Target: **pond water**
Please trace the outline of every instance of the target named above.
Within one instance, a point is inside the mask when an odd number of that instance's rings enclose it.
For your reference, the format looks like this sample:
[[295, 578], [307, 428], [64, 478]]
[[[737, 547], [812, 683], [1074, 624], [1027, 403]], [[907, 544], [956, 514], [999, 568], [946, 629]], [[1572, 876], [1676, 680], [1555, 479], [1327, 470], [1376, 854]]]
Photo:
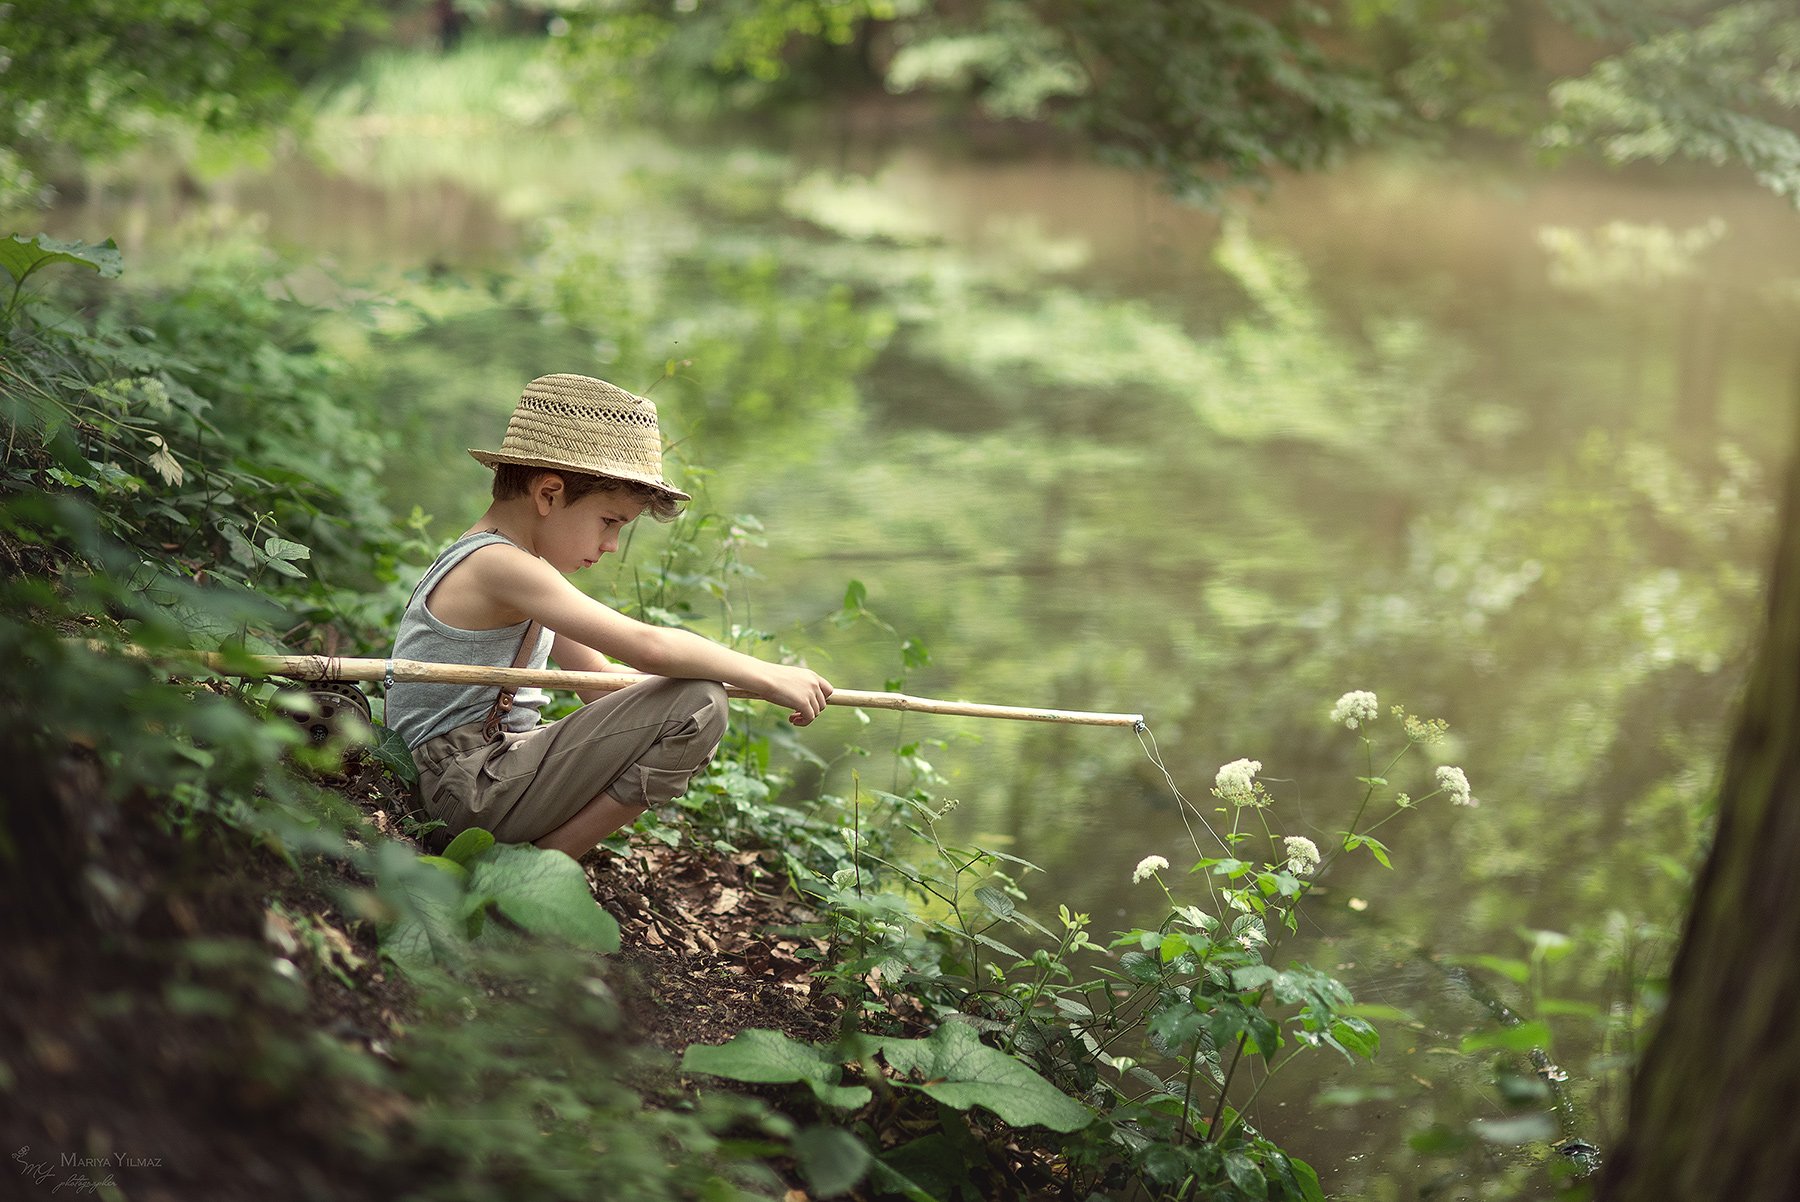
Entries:
[[[1456, 972], [1456, 957], [1525, 957], [1534, 930], [1578, 936], [1534, 987], [1604, 1009], [1632, 1001], [1617, 968], [1675, 921], [1759, 605], [1774, 477], [1794, 421], [1791, 331], [1800, 259], [1794, 213], [1739, 181], [1384, 158], [1277, 184], [1224, 218], [1177, 207], [1147, 180], [1066, 157], [985, 153], [841, 120], [756, 139], [706, 140], [629, 129], [529, 134], [491, 124], [379, 125], [340, 118], [321, 129], [321, 150], [192, 188], [104, 189], [54, 215], [56, 233], [119, 239], [142, 262], [249, 224], [257, 237], [420, 306], [430, 324], [397, 309], [359, 367], [373, 395], [395, 397], [393, 502], [433, 512], [446, 535], [473, 515], [483, 476], [461, 448], [492, 443], [523, 380], [550, 370], [583, 370], [653, 394], [713, 508], [763, 523], [741, 558], [756, 573], [723, 616], [779, 634], [838, 684], [1024, 705], [1144, 712], [1167, 778], [1129, 730], [837, 714], [807, 736], [843, 792], [853, 764], [878, 789], [912, 783], [879, 753], [920, 739], [958, 836], [1040, 864], [1022, 883], [1044, 914], [1066, 901], [1104, 933], [1155, 919], [1152, 886], [1129, 883], [1142, 856], [1165, 855], [1179, 899], [1213, 907], [1187, 865], [1216, 849], [1174, 788], [1216, 825], [1213, 772], [1241, 756], [1262, 761], [1275, 831], [1327, 842], [1348, 820], [1368, 771], [1358, 734], [1326, 720], [1335, 698], [1354, 688], [1450, 723], [1452, 737], [1389, 771], [1393, 786], [1423, 797], [1438, 763], [1463, 766], [1482, 805], [1463, 810], [1438, 797], [1384, 825], [1393, 871], [1360, 852], [1334, 865], [1299, 934], [1279, 951], [1338, 973], [1361, 1000], [1401, 1008], [1374, 1068], [1299, 1063], [1258, 1095], [1251, 1120], [1318, 1168], [1336, 1197], [1534, 1197], [1544, 1177], [1501, 1145], [1434, 1159], [1407, 1142], [1426, 1128], [1506, 1115], [1485, 1060], [1452, 1052], [1494, 1017]], [[1622, 1042], [1583, 1017], [1554, 1021], [1574, 1117], [1563, 1129], [1603, 1147], [1617, 1128]], [[613, 583], [630, 591], [655, 573], [659, 534], [643, 531]], [[885, 626], [830, 622], [853, 579]], [[1498, 998], [1530, 1011], [1530, 987], [1477, 971]], [[1396, 748], [1397, 719], [1374, 724], [1376, 767]], [[921, 640], [931, 663], [904, 671], [898, 638]], [[846, 739], [878, 753], [843, 759]]]

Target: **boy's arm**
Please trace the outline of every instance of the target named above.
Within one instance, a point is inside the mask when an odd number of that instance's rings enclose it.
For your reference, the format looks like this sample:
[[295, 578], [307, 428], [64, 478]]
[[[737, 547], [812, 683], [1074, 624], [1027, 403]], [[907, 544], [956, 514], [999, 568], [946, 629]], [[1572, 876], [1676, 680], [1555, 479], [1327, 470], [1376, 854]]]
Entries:
[[[634, 669], [615, 664], [597, 650], [556, 633], [550, 656], [557, 667], [570, 671], [632, 673]], [[598, 690], [575, 690], [584, 704], [606, 694]]]
[[498, 610], [517, 612], [556, 631], [558, 649], [572, 642], [644, 673], [676, 678], [709, 679], [738, 686], [791, 709], [791, 722], [803, 726], [819, 714], [832, 690], [830, 683], [808, 668], [771, 663], [731, 650], [691, 632], [638, 622], [583, 594], [547, 562], [516, 547], [497, 545], [472, 552], [463, 569], [469, 584]]

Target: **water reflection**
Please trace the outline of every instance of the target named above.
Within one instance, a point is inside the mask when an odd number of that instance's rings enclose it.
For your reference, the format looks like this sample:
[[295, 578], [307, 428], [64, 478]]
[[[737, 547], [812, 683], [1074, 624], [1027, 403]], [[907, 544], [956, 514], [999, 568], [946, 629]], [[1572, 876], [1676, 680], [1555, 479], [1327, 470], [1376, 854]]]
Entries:
[[[1519, 929], [1592, 932], [1588, 952], [1557, 970], [1557, 992], [1603, 1006], [1617, 996], [1598, 948], [1615, 909], [1625, 930], [1672, 921], [1755, 613], [1775, 460], [1792, 413], [1778, 283], [1800, 274], [1791, 214], [1748, 188], [1370, 160], [1328, 177], [1285, 181], [1231, 223], [1171, 206], [1147, 182], [1072, 161], [977, 162], [910, 146], [810, 140], [792, 151], [688, 145], [631, 132], [597, 140], [475, 132], [381, 136], [365, 131], [337, 140], [330, 169], [294, 161], [211, 194], [264, 219], [268, 238], [375, 272], [515, 262], [518, 272], [486, 289], [447, 280], [393, 286], [431, 315], [378, 344], [361, 365], [372, 393], [393, 398], [394, 496], [456, 527], [483, 481], [460, 451], [493, 434], [523, 379], [553, 368], [596, 372], [654, 393], [721, 510], [758, 513], [770, 531], [744, 620], [816, 641], [814, 662], [840, 683], [873, 686], [900, 671], [894, 638], [870, 625], [837, 632], [825, 622], [854, 577], [886, 623], [932, 648], [909, 690], [1009, 703], [1146, 712], [1176, 784], [1201, 807], [1216, 765], [1247, 755], [1263, 761], [1284, 830], [1329, 842], [1355, 802], [1361, 745], [1324, 716], [1338, 694], [1357, 687], [1451, 722], [1456, 738], [1406, 765], [1418, 782], [1439, 762], [1465, 766], [1484, 806], [1457, 812], [1439, 802], [1391, 825], [1398, 872], [1352, 856], [1336, 868], [1288, 953], [1340, 973], [1362, 1000], [1402, 1007], [1375, 1072], [1300, 1068], [1262, 1093], [1253, 1118], [1349, 1196], [1409, 1198], [1465, 1161], [1417, 1162], [1406, 1136], [1499, 1109], [1483, 1063], [1445, 1052], [1493, 1019], [1439, 957], [1524, 954]], [[1129, 870], [1152, 852], [1181, 865], [1196, 855], [1169, 784], [1130, 733], [879, 716], [852, 736], [874, 749], [922, 739], [961, 829], [1044, 866], [1026, 885], [1046, 910], [1063, 901], [1121, 929], [1145, 917]], [[1725, 231], [1659, 285], [1559, 287], [1541, 230], [1561, 226], [1601, 246], [1607, 221], [1700, 230], [1720, 217]], [[1558, 1048], [1590, 1140], [1603, 1146], [1618, 1114], [1592, 1023], [1570, 1022]], [[109, 192], [58, 216], [58, 232], [100, 236], [131, 219], [149, 243], [201, 201], [173, 192], [132, 205]], [[1543, 1177], [1493, 1164], [1437, 1196], [1531, 1196]], [[1710, 337], [1680, 338], [1697, 296], [1721, 297]], [[621, 590], [656, 561], [652, 530], [618, 571]], [[1321, 1084], [1344, 1089], [1341, 1106], [1312, 1105]], [[829, 754], [849, 723], [814, 731]]]

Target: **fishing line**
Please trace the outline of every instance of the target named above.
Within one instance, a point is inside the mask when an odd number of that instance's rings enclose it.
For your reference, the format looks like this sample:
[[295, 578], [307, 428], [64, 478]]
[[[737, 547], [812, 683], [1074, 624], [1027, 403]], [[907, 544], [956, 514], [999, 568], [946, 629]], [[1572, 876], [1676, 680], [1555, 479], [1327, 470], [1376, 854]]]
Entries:
[[[1185, 797], [1162, 758], [1154, 736], [1146, 722], [1140, 722], [1132, 728], [1149, 761], [1162, 775], [1178, 803], [1178, 810], [1197, 855], [1204, 860], [1208, 854], [1201, 846], [1189, 817], [1190, 812], [1229, 856], [1231, 847], [1213, 829], [1204, 813]], [[1209, 893], [1216, 905], [1218, 900], [1210, 872], [1206, 876]]]

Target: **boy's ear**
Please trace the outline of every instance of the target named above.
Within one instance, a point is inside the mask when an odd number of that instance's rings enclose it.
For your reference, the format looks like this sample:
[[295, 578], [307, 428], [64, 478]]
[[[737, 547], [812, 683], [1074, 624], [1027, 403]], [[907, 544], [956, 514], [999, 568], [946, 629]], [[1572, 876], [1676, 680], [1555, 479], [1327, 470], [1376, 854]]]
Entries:
[[542, 516], [547, 516], [554, 504], [557, 498], [564, 497], [565, 485], [561, 476], [554, 472], [544, 472], [533, 476], [530, 486], [529, 495]]

